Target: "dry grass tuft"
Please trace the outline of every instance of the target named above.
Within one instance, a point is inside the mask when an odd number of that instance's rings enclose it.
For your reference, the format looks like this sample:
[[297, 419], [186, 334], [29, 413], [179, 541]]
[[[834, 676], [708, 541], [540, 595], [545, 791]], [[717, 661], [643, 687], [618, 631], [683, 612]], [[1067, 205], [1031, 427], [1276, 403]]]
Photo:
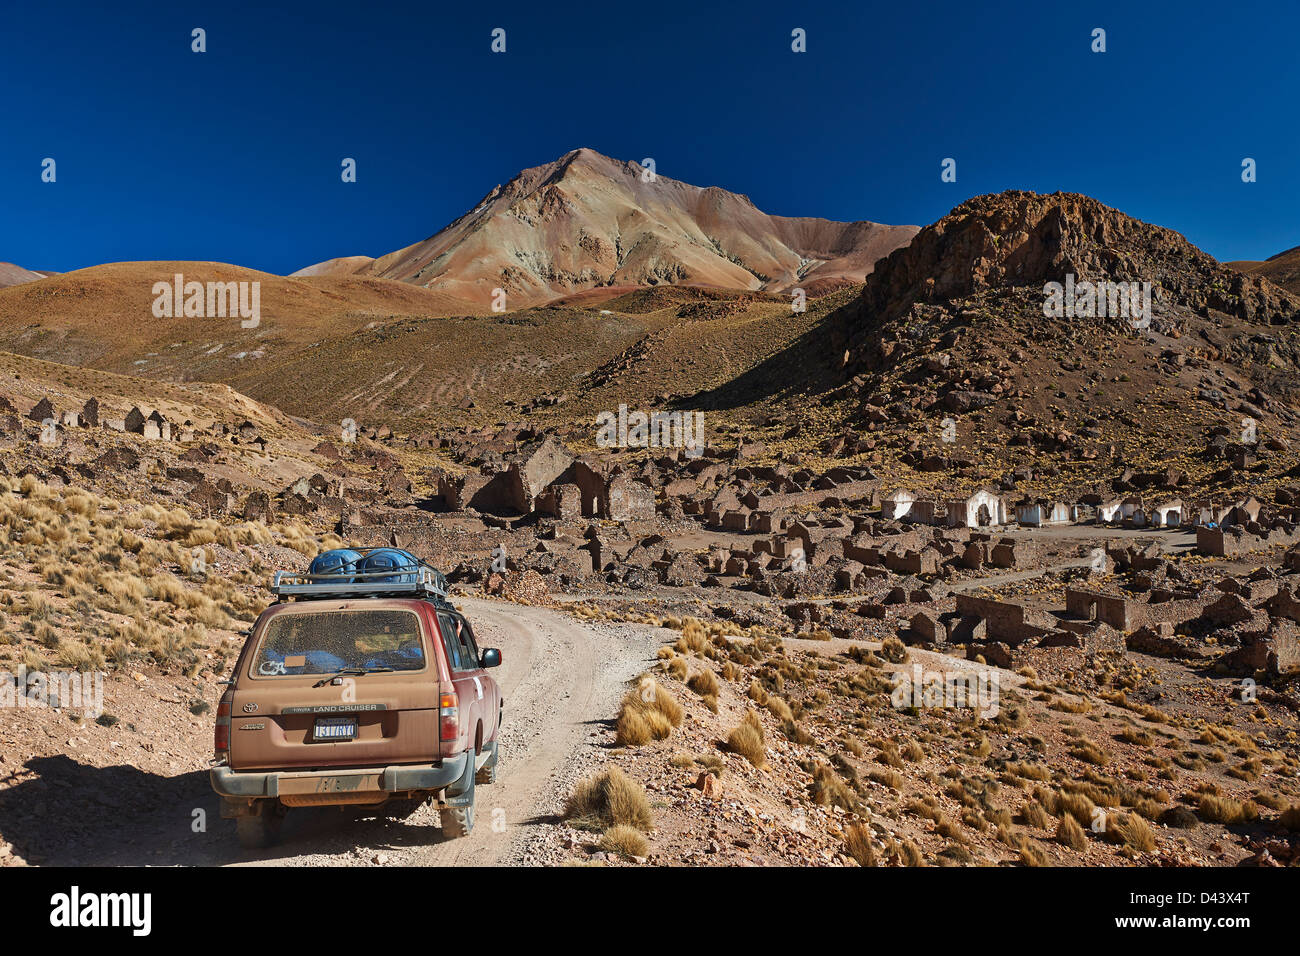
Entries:
[[1073, 816], [1065, 815], [1061, 820], [1055, 835], [1057, 841], [1077, 852], [1082, 852], [1087, 849], [1088, 842], [1086, 834], [1079, 822]]
[[725, 744], [729, 750], [745, 758], [758, 769], [765, 769], [767, 765], [765, 749], [765, 735], [760, 721], [756, 712], [749, 710], [739, 725], [731, 731]]
[[1201, 796], [1198, 806], [1199, 815], [1206, 821], [1230, 825], [1251, 822], [1258, 818], [1258, 809], [1254, 803], [1248, 801], [1244, 803], [1229, 798], [1207, 793]]
[[616, 746], [641, 746], [653, 740], [666, 739], [675, 727], [680, 726], [684, 716], [683, 708], [672, 695], [651, 678], [643, 676], [637, 687], [627, 693], [624, 697], [616, 723]]
[[617, 854], [626, 858], [644, 858], [648, 852], [648, 845], [646, 839], [638, 829], [624, 824], [618, 824], [606, 830], [603, 834], [598, 844], [600, 850]]
[[719, 682], [713, 670], [702, 670], [691, 676], [688, 682], [689, 688], [702, 697], [716, 697], [719, 691]]
[[869, 867], [877, 865], [872, 838], [872, 833], [869, 827], [863, 824], [853, 824], [846, 830], [846, 850], [848, 855], [858, 862], [860, 866]]
[[602, 830], [621, 825], [643, 831], [651, 830], [653, 819], [648, 799], [640, 786], [616, 766], [610, 766], [605, 772], [593, 777], [586, 778], [578, 783], [566, 804], [564, 816], [575, 826]]

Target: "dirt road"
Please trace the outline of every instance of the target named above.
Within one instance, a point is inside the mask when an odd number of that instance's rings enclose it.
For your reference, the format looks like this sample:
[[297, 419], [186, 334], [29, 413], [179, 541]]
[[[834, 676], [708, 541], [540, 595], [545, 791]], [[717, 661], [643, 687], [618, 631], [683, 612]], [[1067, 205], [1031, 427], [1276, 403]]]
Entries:
[[480, 645], [500, 647], [504, 661], [497, 675], [505, 700], [501, 767], [497, 784], [477, 788], [476, 828], [466, 839], [443, 840], [436, 811], [427, 805], [405, 821], [358, 819], [351, 812], [291, 810], [280, 846], [232, 865], [327, 865], [383, 862], [389, 865], [493, 865], [517, 861], [567, 792], [576, 768], [591, 762], [585, 758], [606, 738], [605, 729], [625, 688], [624, 684], [645, 669], [661, 641], [648, 628], [623, 625], [577, 623], [551, 609], [476, 600], [461, 600], [456, 603], [472, 619]]
[[201, 865], [234, 866], [497, 865], [534, 859], [575, 779], [596, 767], [626, 682], [644, 671], [669, 633], [645, 626], [604, 622], [580, 623], [553, 609], [461, 598], [456, 602], [472, 620], [481, 646], [500, 647], [504, 661], [497, 672], [505, 702], [501, 767], [497, 784], [477, 787], [477, 824], [468, 838], [443, 840], [436, 811], [426, 806], [404, 821], [363, 817], [353, 808], [294, 809], [287, 815], [280, 843], [266, 850], [245, 851], [236, 842], [233, 822], [219, 819], [219, 804], [207, 781], [210, 729], [168, 745], [184, 745], [184, 760], [171, 775], [152, 773], [127, 765], [93, 766], [68, 753], [30, 760], [19, 783], [0, 792], [2, 834], [22, 857], [43, 865]]

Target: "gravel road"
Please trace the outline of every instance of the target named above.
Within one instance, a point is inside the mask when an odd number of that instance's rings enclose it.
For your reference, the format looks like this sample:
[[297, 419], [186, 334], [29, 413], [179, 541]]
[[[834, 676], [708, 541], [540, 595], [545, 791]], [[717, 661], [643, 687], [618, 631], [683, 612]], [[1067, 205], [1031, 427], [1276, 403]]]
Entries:
[[[554, 817], [576, 777], [595, 765], [626, 683], [644, 670], [669, 632], [638, 625], [576, 622], [553, 609], [463, 598], [456, 602], [473, 623], [480, 645], [500, 647], [504, 661], [497, 673], [505, 702], [501, 766], [497, 784], [477, 787], [477, 817], [474, 832], [460, 840], [443, 840], [436, 811], [427, 805], [403, 822], [360, 818], [352, 811], [301, 808], [290, 811], [279, 846], [238, 854], [236, 859], [212, 860], [230, 865], [494, 865], [539, 862], [551, 855], [538, 849], [555, 824]], [[233, 824], [218, 820], [219, 833], [234, 844]]]

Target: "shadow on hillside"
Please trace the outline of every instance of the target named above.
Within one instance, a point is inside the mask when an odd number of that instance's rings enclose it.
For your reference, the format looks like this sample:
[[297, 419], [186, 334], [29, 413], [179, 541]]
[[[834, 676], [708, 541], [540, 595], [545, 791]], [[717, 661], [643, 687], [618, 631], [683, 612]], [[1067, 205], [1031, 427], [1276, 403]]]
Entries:
[[702, 390], [675, 403], [682, 408], [706, 410], [735, 409], [770, 400], [793, 399], [821, 394], [841, 384], [843, 379], [838, 367], [833, 343], [841, 337], [836, 333], [856, 303], [849, 303], [829, 313], [813, 327], [784, 348], [738, 376], [715, 388]]
[[[279, 844], [264, 850], [243, 850], [237, 842], [234, 821], [220, 819], [219, 797], [212, 791], [206, 769], [168, 778], [125, 765], [98, 767], [82, 764], [67, 755], [33, 758], [15, 776], [23, 778], [0, 791], [0, 838], [12, 844], [18, 857], [41, 866], [127, 865], [218, 865], [241, 862], [275, 863], [278, 859], [318, 853], [339, 854], [362, 846], [368, 850], [420, 846], [443, 842], [437, 815], [427, 808], [420, 812], [420, 822], [358, 817], [356, 808], [294, 809], [286, 817]], [[195, 833], [195, 819], [201, 819], [204, 827]]]

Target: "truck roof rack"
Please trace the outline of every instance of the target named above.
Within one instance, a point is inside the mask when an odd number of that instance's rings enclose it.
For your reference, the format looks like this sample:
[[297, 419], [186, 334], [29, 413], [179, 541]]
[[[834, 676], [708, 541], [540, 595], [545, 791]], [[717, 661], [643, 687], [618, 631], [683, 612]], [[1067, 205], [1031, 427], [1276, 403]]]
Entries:
[[[317, 599], [352, 597], [411, 597], [428, 598], [441, 605], [451, 607], [448, 597], [448, 586], [445, 575], [425, 562], [417, 558], [414, 564], [371, 572], [348, 572], [325, 574], [313, 574], [302, 572], [276, 571], [269, 588], [272, 593], [282, 598]], [[368, 549], [357, 549], [364, 555]], [[393, 581], [393, 577], [406, 580]]]

